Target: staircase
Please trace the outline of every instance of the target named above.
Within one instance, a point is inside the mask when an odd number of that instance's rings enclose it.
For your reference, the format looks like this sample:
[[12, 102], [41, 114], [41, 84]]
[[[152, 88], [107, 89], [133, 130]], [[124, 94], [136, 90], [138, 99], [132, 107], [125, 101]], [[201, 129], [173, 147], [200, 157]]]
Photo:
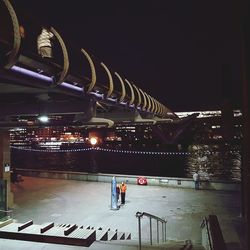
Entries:
[[[197, 243], [195, 243], [187, 244], [187, 241], [182, 241], [168, 240], [164, 243], [150, 245], [150, 243], [143, 243], [141, 247], [142, 250], [205, 250], [205, 249], [201, 244]], [[125, 250], [123, 249], [130, 250], [138, 250], [138, 240], [132, 239], [133, 240], [125, 241], [119, 241], [104, 242], [100, 242], [93, 244], [93, 250], [99, 249], [106, 250]], [[94, 247], [95, 244], [99, 244], [97, 245]], [[91, 248], [92, 250], [92, 245]]]
[[89, 247], [93, 242], [98, 241], [128, 240], [132, 239], [130, 233], [118, 232], [118, 230], [110, 230], [110, 228], [103, 228], [101, 227], [97, 228], [89, 226], [79, 226], [75, 224], [62, 224], [56, 225], [52, 222], [39, 225], [35, 225], [32, 220], [22, 223], [11, 223], [0, 228], [0, 238], [20, 240], [51, 243]]

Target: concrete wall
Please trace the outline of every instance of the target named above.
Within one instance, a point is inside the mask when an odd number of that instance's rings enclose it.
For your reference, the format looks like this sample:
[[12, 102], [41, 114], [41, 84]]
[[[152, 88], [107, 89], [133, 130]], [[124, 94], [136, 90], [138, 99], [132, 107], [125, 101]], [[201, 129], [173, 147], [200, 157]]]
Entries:
[[[106, 182], [111, 182], [112, 177], [115, 176], [118, 183], [122, 182], [122, 181], [126, 182], [130, 184], [137, 184], [137, 180], [138, 176], [128, 175], [104, 174], [100, 173], [96, 174], [83, 172], [78, 172], [56, 171], [43, 170], [21, 169], [17, 169], [18, 173], [24, 176], [28, 176], [44, 178], [64, 179], [69, 180], [87, 181]], [[188, 178], [165, 177], [143, 176], [147, 178], [148, 185], [154, 185], [170, 187], [183, 188], [189, 188], [194, 189], [194, 183], [192, 179]], [[201, 181], [200, 189], [213, 190], [236, 191], [240, 191], [240, 182], [214, 181]]]

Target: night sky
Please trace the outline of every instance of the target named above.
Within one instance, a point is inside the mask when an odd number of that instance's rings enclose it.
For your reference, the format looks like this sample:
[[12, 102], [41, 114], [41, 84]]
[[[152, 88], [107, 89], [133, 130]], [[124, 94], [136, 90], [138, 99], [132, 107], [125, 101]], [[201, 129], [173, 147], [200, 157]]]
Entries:
[[227, 100], [236, 108], [240, 107], [241, 97], [240, 40], [238, 6], [232, 0], [208, 1], [196, 1], [160, 0], [145, 1], [135, 0], [131, 1], [85, 0], [79, 1], [45, 0], [41, 1], [23, 0], [12, 0], [13, 5], [35, 22], [49, 24], [55, 27], [64, 38], [76, 47], [82, 47], [99, 59], [103, 61], [106, 65], [131, 81], [174, 111], [191, 111], [220, 109], [222, 104]]

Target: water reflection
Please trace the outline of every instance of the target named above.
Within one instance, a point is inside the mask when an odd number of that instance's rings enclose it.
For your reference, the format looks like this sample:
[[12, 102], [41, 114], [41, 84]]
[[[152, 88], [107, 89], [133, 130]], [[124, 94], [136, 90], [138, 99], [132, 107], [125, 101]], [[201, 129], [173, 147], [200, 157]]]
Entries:
[[173, 155], [139, 154], [129, 154], [109, 152], [95, 151], [65, 152], [56, 153], [48, 152], [21, 151], [13, 148], [11, 156], [12, 165], [18, 168], [40, 169], [53, 170], [108, 173], [139, 175], [161, 176], [172, 177], [192, 177], [195, 170], [199, 170], [200, 175], [203, 179], [214, 180], [229, 180], [240, 181], [241, 177], [241, 158], [239, 146], [205, 145], [191, 145], [188, 149], [189, 155]]
[[239, 145], [191, 145], [189, 149], [190, 154], [187, 160], [186, 169], [185, 167], [187, 177], [191, 177], [195, 170], [198, 170], [203, 179], [226, 180], [241, 181], [241, 163], [242, 165], [241, 158], [240, 149]]

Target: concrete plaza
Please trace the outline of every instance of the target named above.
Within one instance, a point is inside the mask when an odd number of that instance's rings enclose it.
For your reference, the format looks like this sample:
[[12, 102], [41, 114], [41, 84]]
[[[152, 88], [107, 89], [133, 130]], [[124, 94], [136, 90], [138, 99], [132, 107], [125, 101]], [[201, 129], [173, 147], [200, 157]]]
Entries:
[[[201, 243], [201, 237], [200, 225], [204, 216], [211, 214], [217, 214], [223, 234], [229, 250], [240, 250], [242, 231], [240, 212], [240, 192], [199, 190], [179, 188], [173, 188], [158, 186], [150, 186], [128, 185], [126, 200], [126, 204], [118, 210], [110, 210], [111, 198], [111, 184], [109, 183], [51, 179], [28, 177], [24, 177], [24, 182], [12, 185], [12, 190], [14, 194], [14, 199], [13, 218], [19, 222], [25, 222], [32, 219], [35, 224], [42, 224], [46, 222], [54, 222], [57, 224], [67, 223], [72, 224], [108, 227], [132, 234], [132, 240], [125, 245], [122, 241], [109, 243], [103, 242], [95, 242], [88, 249], [132, 249], [130, 250], [138, 249], [138, 223], [135, 215], [137, 211], [150, 213], [167, 220], [167, 238], [169, 242], [174, 241], [180, 242], [189, 239], [194, 243]], [[40, 243], [12, 240], [0, 239], [0, 250], [10, 249], [41, 250], [52, 250], [61, 249], [74, 250], [83, 249], [83, 247]], [[142, 231], [143, 243], [149, 242], [149, 233], [148, 229], [149, 221], [147, 218], [142, 218]], [[146, 245], [143, 249], [154, 249]], [[165, 247], [159, 248], [156, 249], [171, 249]]]

